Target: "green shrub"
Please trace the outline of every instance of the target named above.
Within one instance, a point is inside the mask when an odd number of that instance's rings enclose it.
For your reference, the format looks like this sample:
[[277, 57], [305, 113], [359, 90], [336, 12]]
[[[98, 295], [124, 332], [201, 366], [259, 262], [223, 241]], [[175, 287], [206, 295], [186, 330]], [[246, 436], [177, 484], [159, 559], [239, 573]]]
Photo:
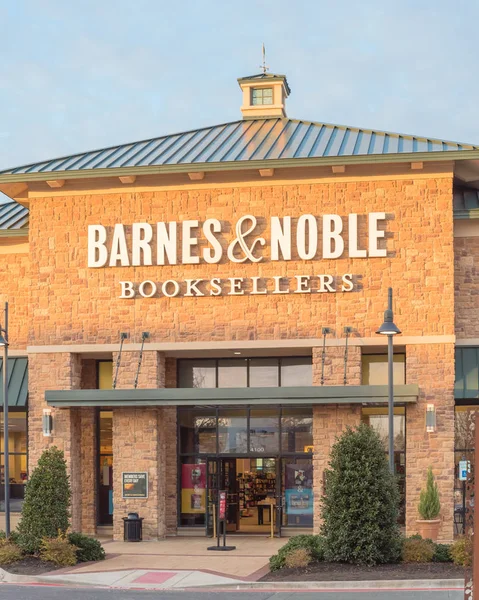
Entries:
[[472, 564], [472, 538], [468, 536], [464, 536], [459, 538], [451, 545], [450, 550], [450, 554], [453, 562], [457, 565], [466, 567], [470, 567]]
[[399, 559], [401, 551], [401, 543], [398, 525], [399, 493], [396, 478], [389, 472], [388, 462], [380, 436], [365, 423], [354, 429], [348, 428], [336, 442], [332, 448], [329, 466], [325, 473], [325, 491], [321, 501], [323, 522], [321, 532], [326, 540], [325, 555], [326, 559], [331, 561], [370, 565], [394, 562]]
[[285, 568], [304, 568], [308, 566], [312, 561], [311, 553], [305, 548], [295, 548], [289, 552], [286, 556], [285, 561]]
[[80, 533], [72, 533], [68, 535], [68, 539], [71, 544], [77, 548], [77, 558], [78, 562], [100, 561], [105, 559], [105, 552], [99, 541]]
[[403, 540], [402, 555], [403, 561], [409, 563], [424, 563], [431, 562], [435, 553], [435, 544], [430, 540], [414, 536]]
[[26, 486], [21, 520], [18, 527], [20, 547], [27, 553], [33, 554], [38, 553], [44, 538], [55, 538], [59, 532], [65, 533], [69, 526], [71, 492], [63, 452], [53, 446], [43, 453]]
[[440, 512], [440, 503], [438, 490], [431, 467], [428, 468], [426, 490], [422, 490], [420, 496], [420, 500], [418, 508], [419, 513], [424, 520], [433, 520], [437, 518]]
[[[13, 543], [18, 545], [19, 533], [15, 530], [14, 530], [10, 532], [9, 541]], [[1, 530], [0, 531], [0, 543], [2, 540], [6, 540], [6, 536], [5, 531]]]
[[20, 561], [23, 557], [23, 554], [20, 548], [14, 543], [10, 541], [2, 540], [0, 544], [0, 564], [6, 565]]
[[310, 554], [311, 560], [319, 561], [324, 560], [324, 540], [321, 536], [313, 535], [299, 535], [290, 538], [286, 544], [281, 548], [279, 549], [278, 553], [270, 558], [270, 567], [271, 571], [279, 570], [285, 566], [286, 557], [295, 550], [300, 548], [305, 550]]
[[450, 551], [451, 546], [447, 544], [435, 544], [435, 549], [434, 554], [432, 558], [433, 562], [452, 562], [452, 559]]
[[71, 544], [65, 534], [61, 533], [55, 538], [45, 538], [41, 540], [40, 557], [41, 561], [50, 562], [60, 566], [74, 566], [77, 562], [77, 555], [76, 557], [77, 548]]

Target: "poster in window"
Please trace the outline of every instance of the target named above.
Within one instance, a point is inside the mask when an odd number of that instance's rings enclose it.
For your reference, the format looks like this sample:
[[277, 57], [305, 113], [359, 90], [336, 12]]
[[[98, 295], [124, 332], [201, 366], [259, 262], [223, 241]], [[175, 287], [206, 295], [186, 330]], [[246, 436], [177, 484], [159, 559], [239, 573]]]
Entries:
[[181, 512], [190, 514], [205, 513], [206, 507], [206, 464], [182, 464], [182, 471]]
[[305, 525], [311, 523], [312, 525], [313, 513], [313, 469], [311, 464], [294, 463], [286, 465], [285, 490], [287, 510], [287, 516], [295, 515], [301, 518], [301, 524]]

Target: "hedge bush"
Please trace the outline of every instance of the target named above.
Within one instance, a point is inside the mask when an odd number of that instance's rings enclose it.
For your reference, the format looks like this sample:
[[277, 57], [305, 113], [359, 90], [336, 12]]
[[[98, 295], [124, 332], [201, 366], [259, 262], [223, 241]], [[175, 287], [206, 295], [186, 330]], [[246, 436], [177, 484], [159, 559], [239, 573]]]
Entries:
[[65, 534], [69, 526], [71, 492], [63, 452], [54, 446], [43, 452], [26, 486], [21, 520], [18, 529], [18, 543], [24, 552], [34, 554], [40, 551], [42, 540], [46, 538], [51, 539], [57, 537], [59, 532]]
[[467, 536], [463, 536], [455, 541], [450, 548], [450, 553], [453, 563], [460, 566], [468, 567], [472, 565], [472, 541], [471, 537]]
[[6, 565], [14, 563], [19, 561], [23, 558], [23, 554], [20, 548], [13, 542], [4, 540], [0, 544], [0, 564]]
[[362, 424], [354, 429], [348, 428], [332, 447], [329, 467], [325, 473], [325, 492], [322, 498], [322, 511], [323, 523], [321, 532], [326, 541], [325, 554], [326, 559], [331, 561], [370, 565], [395, 562], [401, 557], [401, 541], [398, 524], [399, 494], [396, 478], [389, 472], [388, 461], [380, 437], [369, 425]]
[[99, 541], [83, 534], [74, 532], [68, 535], [68, 539], [71, 544], [77, 548], [76, 553], [78, 562], [100, 561], [105, 559], [105, 552]]
[[285, 567], [290, 569], [295, 568], [306, 568], [312, 561], [311, 553], [305, 548], [297, 548], [292, 550], [286, 555], [285, 562]]
[[50, 562], [60, 566], [74, 566], [77, 562], [77, 558], [76, 554], [77, 548], [70, 543], [68, 539], [62, 532], [56, 538], [44, 538], [41, 542], [40, 554], [39, 554], [41, 561]]
[[409, 563], [424, 563], [431, 562], [435, 553], [435, 545], [430, 539], [423, 539], [419, 536], [412, 536], [412, 537], [404, 539], [402, 549], [402, 561]]
[[270, 567], [271, 571], [282, 569], [285, 565], [286, 557], [297, 549], [304, 549], [309, 553], [311, 560], [318, 561], [324, 560], [324, 540], [321, 536], [313, 535], [299, 535], [290, 538], [286, 544], [281, 548], [279, 549], [278, 553], [270, 558]]
[[434, 563], [435, 562], [452, 562], [452, 559], [450, 551], [451, 550], [451, 546], [447, 544], [435, 544], [435, 551], [432, 559]]

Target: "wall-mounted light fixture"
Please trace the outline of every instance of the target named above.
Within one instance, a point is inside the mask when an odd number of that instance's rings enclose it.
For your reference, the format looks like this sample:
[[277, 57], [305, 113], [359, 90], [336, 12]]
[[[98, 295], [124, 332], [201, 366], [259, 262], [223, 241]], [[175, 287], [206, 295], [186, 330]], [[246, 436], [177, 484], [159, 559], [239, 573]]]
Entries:
[[428, 433], [435, 432], [436, 430], [436, 414], [435, 405], [433, 404], [427, 404], [426, 409], [426, 430]]
[[51, 409], [44, 409], [43, 411], [42, 426], [43, 436], [47, 437], [51, 437], [52, 436], [53, 426], [53, 419]]

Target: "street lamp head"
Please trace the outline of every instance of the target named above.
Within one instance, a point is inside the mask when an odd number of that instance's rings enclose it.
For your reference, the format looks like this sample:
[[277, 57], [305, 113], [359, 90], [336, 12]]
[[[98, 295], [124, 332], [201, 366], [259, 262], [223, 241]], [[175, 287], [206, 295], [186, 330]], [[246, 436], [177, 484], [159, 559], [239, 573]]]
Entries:
[[376, 332], [378, 334], [393, 336], [393, 335], [402, 334], [398, 327], [394, 324], [393, 319], [393, 313], [391, 309], [387, 309], [384, 314], [384, 322]]
[[3, 347], [8, 346], [8, 343], [4, 336], [0, 330], [0, 347]]

